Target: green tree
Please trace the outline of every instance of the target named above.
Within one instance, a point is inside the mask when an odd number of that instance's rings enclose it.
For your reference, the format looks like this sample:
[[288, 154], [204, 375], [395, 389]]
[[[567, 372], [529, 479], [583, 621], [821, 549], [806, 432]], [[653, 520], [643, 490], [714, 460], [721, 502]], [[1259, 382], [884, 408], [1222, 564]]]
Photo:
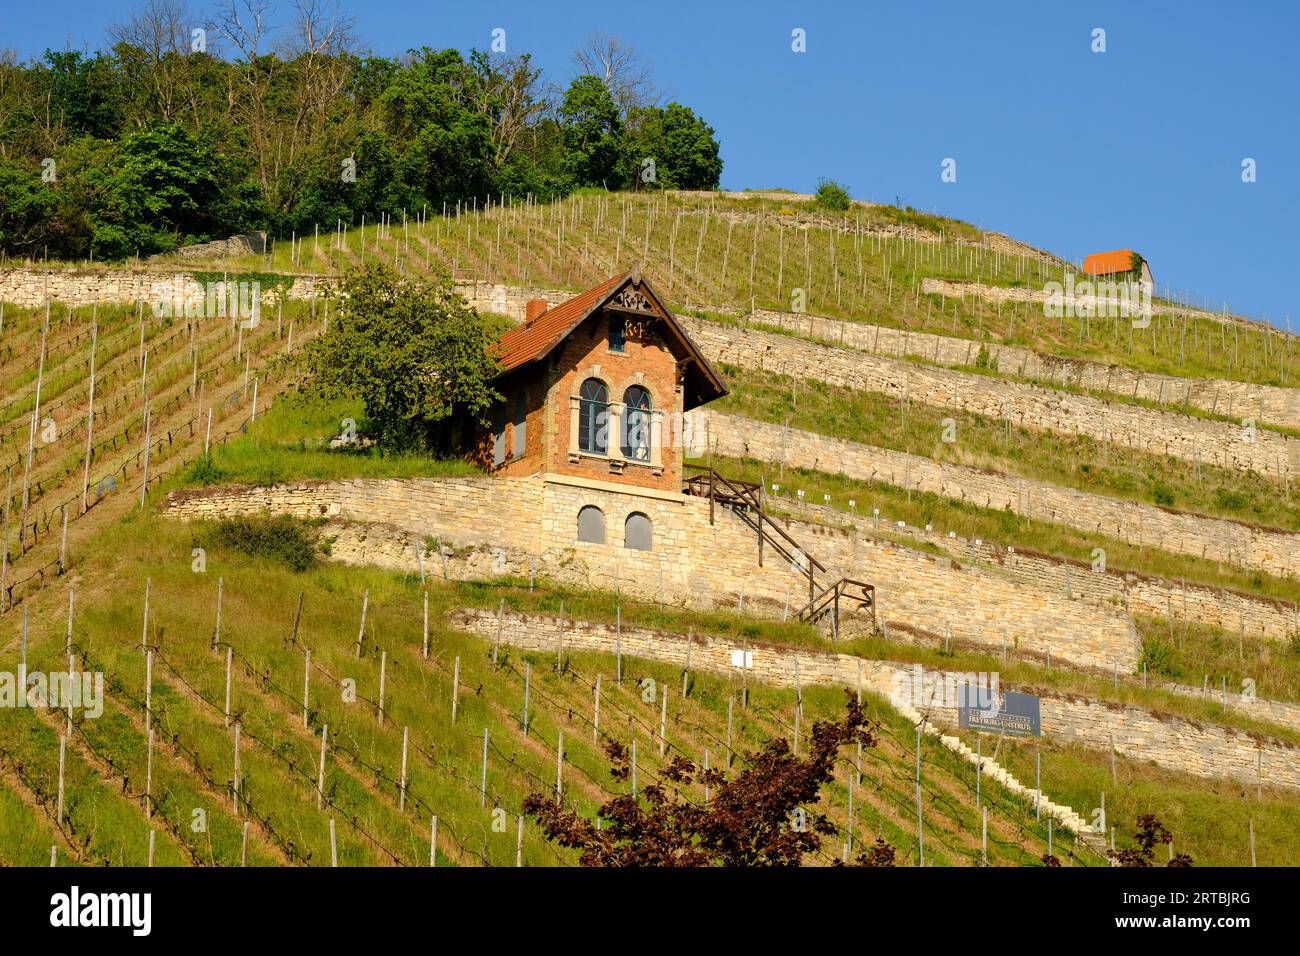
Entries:
[[833, 180], [821, 179], [814, 200], [817, 205], [832, 211], [847, 211], [852, 203], [848, 187]]
[[624, 128], [617, 105], [607, 86], [599, 77], [584, 74], [573, 80], [564, 95], [560, 108], [567, 158], [567, 167], [575, 185], [616, 187], [626, 182], [626, 141]]
[[714, 135], [715, 131], [688, 107], [672, 101], [664, 108], [652, 107], [635, 111], [631, 121], [636, 125], [635, 148], [637, 164], [647, 157], [655, 160], [656, 184], [659, 188], [718, 189], [723, 163], [720, 157], [720, 145]]
[[502, 329], [478, 314], [452, 288], [449, 278], [419, 280], [399, 277], [385, 266], [374, 265], [350, 273], [344, 278], [342, 304], [327, 333], [312, 342], [308, 355], [308, 388], [324, 397], [360, 398], [380, 448], [387, 450], [432, 448], [437, 444], [441, 425], [456, 410], [483, 418], [491, 405], [503, 399], [491, 384], [498, 366], [490, 350]]
[[379, 100], [385, 120], [385, 129], [398, 149], [397, 167], [403, 180], [434, 204], [485, 196], [492, 191], [491, 175], [493, 151], [490, 120], [475, 109], [474, 91], [479, 83], [478, 75], [456, 50], [434, 51], [424, 47], [409, 66], [397, 72]]
[[256, 190], [232, 175], [230, 166], [205, 141], [179, 123], [152, 127], [124, 137], [112, 158], [89, 162], [79, 171], [91, 221], [93, 250], [97, 258], [116, 259], [167, 251], [187, 242], [209, 240], [251, 227], [262, 214]]

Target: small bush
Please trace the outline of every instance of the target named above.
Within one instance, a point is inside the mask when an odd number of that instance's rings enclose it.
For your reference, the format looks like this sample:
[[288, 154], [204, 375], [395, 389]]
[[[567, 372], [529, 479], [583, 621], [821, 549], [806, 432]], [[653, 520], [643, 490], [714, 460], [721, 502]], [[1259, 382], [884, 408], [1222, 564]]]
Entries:
[[190, 484], [209, 485], [217, 484], [224, 480], [227, 475], [215, 464], [214, 457], [210, 452], [201, 456], [192, 463], [185, 475], [185, 481]]
[[301, 572], [314, 566], [318, 559], [317, 532], [305, 522], [285, 515], [272, 516], [242, 516], [218, 521], [206, 537], [212, 545], [229, 548], [253, 556], [258, 556], [282, 563], [295, 571]]
[[1152, 484], [1151, 489], [1154, 501], [1159, 505], [1168, 507], [1173, 506], [1175, 499], [1175, 493], [1168, 485], [1161, 481], [1157, 481]]
[[819, 183], [814, 202], [819, 206], [829, 210], [842, 212], [848, 210], [851, 204], [851, 198], [847, 187], [832, 180], [822, 179]]
[[1144, 666], [1148, 674], [1163, 675], [1173, 678], [1179, 676], [1180, 671], [1174, 662], [1174, 653], [1170, 645], [1160, 638], [1152, 636], [1146, 638], [1143, 644], [1142, 653], [1138, 663], [1139, 669]]

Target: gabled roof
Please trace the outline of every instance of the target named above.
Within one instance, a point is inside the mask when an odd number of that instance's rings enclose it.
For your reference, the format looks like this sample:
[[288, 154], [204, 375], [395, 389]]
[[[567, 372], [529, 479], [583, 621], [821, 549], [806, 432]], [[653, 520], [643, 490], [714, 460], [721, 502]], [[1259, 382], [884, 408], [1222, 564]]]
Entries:
[[1085, 258], [1082, 268], [1083, 272], [1090, 275], [1105, 275], [1130, 272], [1133, 267], [1133, 261], [1134, 251], [1127, 249], [1090, 254]]
[[659, 297], [647, 279], [635, 269], [610, 278], [601, 284], [547, 310], [530, 322], [508, 331], [498, 340], [496, 352], [503, 374], [544, 359], [596, 311], [610, 303], [625, 287], [630, 286], [647, 297], [669, 340], [676, 342], [686, 369], [689, 386], [684, 395], [684, 406], [687, 410], [727, 394], [725, 383]]

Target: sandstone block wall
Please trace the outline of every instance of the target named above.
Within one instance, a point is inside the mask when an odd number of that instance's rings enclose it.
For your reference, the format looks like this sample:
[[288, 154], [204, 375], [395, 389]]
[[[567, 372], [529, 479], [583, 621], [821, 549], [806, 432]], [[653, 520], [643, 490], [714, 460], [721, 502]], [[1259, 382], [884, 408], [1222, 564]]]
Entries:
[[896, 396], [941, 409], [965, 409], [994, 419], [1007, 418], [1028, 429], [1081, 434], [1158, 455], [1172, 456], [1281, 478], [1300, 472], [1300, 440], [1267, 430], [1095, 398], [987, 376], [924, 365], [854, 350], [818, 345], [799, 338], [687, 318], [689, 331], [712, 360]]
[[[1300, 428], [1300, 390], [1221, 379], [1182, 378], [1080, 359], [1065, 358], [1021, 347], [989, 342], [985, 344], [991, 368], [1005, 374], [1170, 405], [1187, 406], [1239, 419], [1254, 418], [1277, 425]], [[981, 344], [973, 340], [804, 314], [757, 309], [749, 315], [751, 320], [789, 332], [880, 355], [914, 356], [939, 365], [970, 366], [978, 359]]]
[[[807, 577], [767, 548], [763, 567], [759, 566], [756, 534], [721, 506], [710, 526], [708, 501], [681, 496], [650, 496], [539, 477], [385, 480], [306, 483], [262, 489], [236, 488], [172, 493], [167, 513], [180, 518], [212, 518], [263, 511], [330, 518], [401, 530], [395, 533], [346, 534], [334, 556], [415, 570], [423, 547], [425, 572], [467, 578], [535, 572], [578, 587], [592, 587], [685, 606], [730, 607], [773, 616], [793, 614], [807, 602]], [[1131, 667], [1139, 651], [1132, 621], [1122, 612], [1069, 600], [983, 570], [818, 524], [793, 522], [788, 530], [803, 549], [830, 569], [823, 584], [845, 575], [876, 585], [877, 616], [942, 637], [999, 648], [1094, 668]], [[654, 551], [642, 552], [623, 548], [623, 523], [632, 511], [648, 514], [654, 529]], [[605, 545], [576, 541], [576, 514], [585, 504], [600, 507], [606, 519]], [[847, 635], [874, 624], [868, 614], [846, 613], [840, 629]]]
[[947, 463], [744, 418], [698, 409], [687, 414], [688, 427], [697, 436], [707, 436], [716, 453], [731, 457], [746, 457], [842, 474], [854, 479], [879, 481], [919, 491], [928, 491], [987, 508], [1007, 509], [1030, 518], [1058, 523], [1132, 543], [1268, 571], [1278, 576], [1300, 575], [1300, 533], [1259, 527], [1224, 519], [1210, 518], [1115, 499], [988, 471]]
[[[1153, 714], [1141, 709], [1064, 696], [1039, 694], [1043, 735], [1099, 748], [1114, 748], [1120, 755], [1203, 777], [1230, 778], [1253, 785], [1258, 778], [1266, 785], [1300, 789], [1300, 752], [1285, 742], [1269, 739], [1258, 741], [1236, 730]], [[748, 678], [780, 686], [835, 684], [875, 692], [893, 700], [900, 691], [906, 702], [939, 723], [956, 726], [956, 713], [951, 707], [929, 706], [923, 695], [937, 683], [953, 683], [947, 672], [925, 672], [926, 682], [916, 680], [918, 667], [816, 651], [748, 645], [696, 635], [692, 639], [672, 632], [624, 627], [619, 638], [623, 653], [686, 667], [689, 647], [690, 667], [738, 679], [742, 670], [732, 663], [732, 652], [749, 650], [753, 656]], [[614, 654], [617, 640], [613, 626], [546, 615], [527, 615], [511, 612], [501, 617], [501, 641], [534, 650], [553, 651], [559, 646]], [[455, 612], [451, 620], [458, 626], [494, 640], [499, 628], [497, 612], [472, 609]]]
[[879, 537], [883, 528], [893, 537], [941, 547], [957, 558], [1052, 593], [1117, 609], [1126, 608], [1131, 614], [1201, 622], [1231, 631], [1240, 630], [1249, 637], [1285, 640], [1300, 632], [1300, 605], [1185, 581], [1178, 582], [1113, 568], [1095, 570], [1089, 562], [1066, 559], [996, 543], [948, 535], [941, 529], [902, 525], [885, 513], [873, 518], [865, 515], [870, 503], [862, 502], [863, 513], [846, 512], [821, 505], [800, 504], [782, 500], [783, 505], [797, 514], [825, 524], [856, 527], [863, 534]]

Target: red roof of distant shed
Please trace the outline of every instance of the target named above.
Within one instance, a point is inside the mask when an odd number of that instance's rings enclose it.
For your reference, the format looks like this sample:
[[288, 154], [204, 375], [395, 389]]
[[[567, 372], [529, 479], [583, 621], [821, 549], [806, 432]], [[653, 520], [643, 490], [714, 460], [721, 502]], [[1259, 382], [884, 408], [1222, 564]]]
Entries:
[[1128, 249], [1121, 249], [1112, 251], [1090, 254], [1085, 258], [1082, 269], [1084, 273], [1091, 275], [1104, 275], [1131, 272], [1133, 265], [1133, 251]]

